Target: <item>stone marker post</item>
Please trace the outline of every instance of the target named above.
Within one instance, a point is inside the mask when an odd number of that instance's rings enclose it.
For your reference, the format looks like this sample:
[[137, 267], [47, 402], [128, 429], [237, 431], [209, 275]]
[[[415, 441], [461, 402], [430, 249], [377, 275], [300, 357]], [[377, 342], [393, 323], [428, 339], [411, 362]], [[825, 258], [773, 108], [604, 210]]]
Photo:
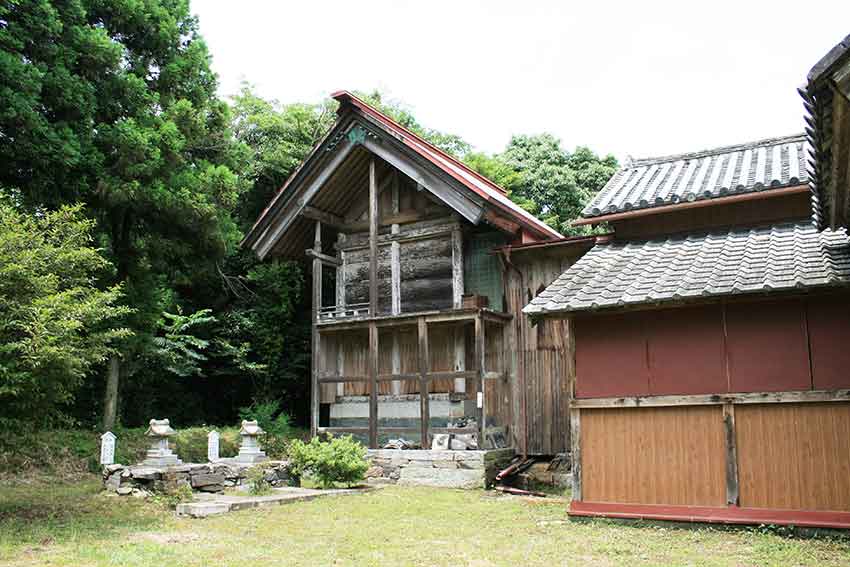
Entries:
[[257, 437], [265, 432], [259, 426], [256, 420], [252, 421], [243, 420], [240, 432], [242, 440], [239, 452], [235, 460], [241, 463], [250, 463], [250, 464], [262, 462], [268, 459], [265, 453], [259, 448]]
[[145, 434], [152, 439], [152, 443], [146, 454], [146, 458], [143, 464], [151, 466], [168, 466], [181, 464], [182, 462], [169, 448], [168, 441], [168, 437], [176, 433], [170, 426], [168, 419], [159, 420], [151, 419], [149, 423], [149, 427]]
[[208, 433], [208, 461], [212, 463], [213, 462], [217, 462], [220, 458], [220, 436], [219, 432], [213, 430]]
[[108, 431], [101, 436], [100, 461], [100, 465], [109, 465], [114, 464], [116, 440], [116, 436], [112, 432]]

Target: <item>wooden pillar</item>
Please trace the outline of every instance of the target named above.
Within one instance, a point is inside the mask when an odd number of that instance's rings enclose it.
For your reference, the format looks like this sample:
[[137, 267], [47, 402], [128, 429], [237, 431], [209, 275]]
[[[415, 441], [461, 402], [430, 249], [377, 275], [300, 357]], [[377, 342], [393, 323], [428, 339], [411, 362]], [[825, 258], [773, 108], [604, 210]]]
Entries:
[[581, 460], [581, 451], [580, 410], [577, 408], [571, 408], [570, 413], [571, 458], [572, 490], [572, 499], [578, 501], [582, 501], [582, 483]]
[[369, 323], [369, 369], [368, 367], [370, 388], [369, 397], [369, 444], [371, 448], [378, 448], [377, 426], [378, 416], [378, 389], [377, 382], [379, 362], [379, 349], [378, 328], [375, 322], [373, 321]]
[[[400, 268], [400, 242], [394, 241], [390, 244], [391, 248], [391, 312], [394, 315], [398, 315], [401, 313]], [[396, 234], [398, 225], [393, 225], [393, 234]]]
[[377, 279], [378, 265], [378, 201], [376, 171], [376, 165], [373, 157], [369, 164], [369, 237], [370, 251], [369, 274], [369, 302], [370, 316], [375, 317], [378, 311], [378, 283]]
[[486, 413], [484, 387], [484, 379], [486, 372], [486, 367], [485, 363], [486, 355], [485, 328], [483, 319], [480, 310], [475, 318], [475, 351], [476, 363], [478, 367], [478, 376], [476, 396], [477, 418], [479, 425], [479, 446], [484, 449], [485, 436], [484, 438]]
[[727, 504], [731, 506], [737, 506], [739, 501], [738, 469], [736, 439], [735, 416], [735, 409], [734, 405], [730, 403], [723, 404], [723, 413], [725, 436], [726, 460], [726, 496]]
[[[321, 307], [322, 285], [322, 263], [318, 258], [314, 258], [312, 267], [313, 291], [311, 316], [312, 316], [312, 332], [311, 389], [311, 435], [314, 436], [318, 433], [320, 408], [319, 375], [319, 366], [321, 358], [320, 351], [321, 347], [320, 340], [320, 335], [317, 324]], [[321, 224], [318, 220], [315, 227], [314, 250], [321, 253]]]
[[[346, 283], [345, 267], [346, 259], [346, 252], [342, 250], [338, 250], [337, 257], [339, 261], [336, 271], [336, 306], [338, 312], [344, 312], [346, 303], [345, 291]], [[345, 240], [345, 234], [340, 232], [338, 235], [338, 247], [339, 249]]]
[[455, 228], [452, 232], [452, 276], [453, 298], [453, 308], [458, 309], [462, 307], [462, 298], [464, 290], [463, 258], [462, 247], [462, 233], [460, 228]]
[[[392, 332], [391, 359], [391, 371], [393, 375], [397, 375], [401, 373], [401, 368], [400, 339], [398, 329], [393, 329]], [[391, 384], [391, 390], [393, 395], [397, 396], [401, 394], [402, 390], [402, 382], [399, 380], [393, 380]]]
[[427, 321], [422, 317], [418, 317], [418, 350], [419, 372], [420, 405], [421, 421], [421, 443], [423, 448], [430, 448], [428, 436], [430, 415], [429, 402], [429, 383], [427, 379], [427, 375], [429, 371], [429, 349]]

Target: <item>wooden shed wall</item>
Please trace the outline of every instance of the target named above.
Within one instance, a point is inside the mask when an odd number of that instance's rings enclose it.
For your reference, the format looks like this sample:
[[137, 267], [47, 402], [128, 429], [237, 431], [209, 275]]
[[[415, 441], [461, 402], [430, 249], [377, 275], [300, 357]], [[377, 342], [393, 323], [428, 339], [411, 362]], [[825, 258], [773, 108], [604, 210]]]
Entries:
[[582, 410], [581, 423], [582, 473], [582, 496], [584, 501], [654, 504], [719, 506], [725, 504], [725, 451], [722, 412], [720, 406], [698, 406], [692, 407]]
[[631, 396], [674, 395], [850, 388], [850, 359], [845, 338], [850, 332], [850, 295], [765, 302], [746, 302], [638, 312], [576, 319], [576, 398]]
[[533, 326], [522, 310], [532, 299], [566, 270], [576, 259], [575, 253], [527, 251], [513, 254], [505, 275], [505, 296], [508, 312], [514, 315], [512, 323], [512, 337], [509, 349], [513, 354], [514, 370], [513, 405], [514, 409], [514, 433], [516, 446], [530, 455], [552, 455], [567, 451], [570, 445], [568, 420], [571, 382], [574, 372], [573, 342], [570, 322], [566, 320], [544, 320]]
[[736, 409], [739, 485], [742, 506], [768, 508], [850, 511], [850, 403], [812, 403], [808, 404], [781, 404], [741, 406]]

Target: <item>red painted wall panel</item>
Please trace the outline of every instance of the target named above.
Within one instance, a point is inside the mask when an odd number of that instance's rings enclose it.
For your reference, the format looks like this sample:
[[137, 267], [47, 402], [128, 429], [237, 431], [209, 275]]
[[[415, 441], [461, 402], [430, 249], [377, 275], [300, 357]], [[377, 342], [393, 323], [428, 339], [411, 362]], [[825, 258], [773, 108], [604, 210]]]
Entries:
[[802, 301], [735, 303], [726, 305], [727, 349], [730, 391], [739, 392], [806, 390], [811, 388], [811, 375], [809, 366], [808, 345], [805, 322], [804, 305]]
[[815, 389], [843, 389], [850, 388], [850, 296], [834, 296], [826, 298], [818, 298], [809, 301], [807, 319], [811, 349], [812, 362], [813, 384]]
[[691, 395], [727, 392], [727, 382], [724, 355], [722, 309], [717, 305], [699, 307], [661, 310], [654, 312], [647, 322], [650, 374], [650, 395]]
[[580, 318], [575, 321], [576, 331], [576, 398], [584, 398], [626, 396], [644, 396], [649, 394], [649, 376], [644, 329], [646, 317], [642, 312], [622, 315], [611, 315]]

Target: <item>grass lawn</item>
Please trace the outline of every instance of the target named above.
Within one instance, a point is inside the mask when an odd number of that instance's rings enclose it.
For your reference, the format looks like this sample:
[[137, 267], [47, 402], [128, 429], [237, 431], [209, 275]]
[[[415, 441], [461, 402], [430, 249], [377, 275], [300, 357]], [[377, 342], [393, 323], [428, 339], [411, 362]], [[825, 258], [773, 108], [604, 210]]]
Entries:
[[0, 565], [252, 566], [277, 565], [314, 567], [328, 565], [445, 566], [672, 565], [775, 565], [850, 566], [850, 538], [794, 539], [756, 530], [687, 529], [594, 521], [569, 521], [563, 502], [531, 501], [490, 492], [391, 487], [362, 495], [322, 499], [259, 510], [249, 510], [201, 520], [179, 519], [159, 504], [102, 494], [96, 477], [73, 484], [21, 484], [0, 486]]

